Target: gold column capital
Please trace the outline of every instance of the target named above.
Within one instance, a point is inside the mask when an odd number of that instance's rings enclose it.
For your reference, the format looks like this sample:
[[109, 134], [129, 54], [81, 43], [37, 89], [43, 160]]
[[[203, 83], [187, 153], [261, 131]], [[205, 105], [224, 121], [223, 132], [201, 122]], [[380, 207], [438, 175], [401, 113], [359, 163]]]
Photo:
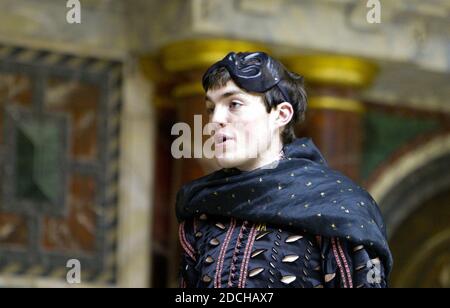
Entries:
[[[259, 51], [270, 52], [269, 48], [265, 45], [261, 43], [249, 41], [218, 38], [193, 39], [174, 42], [165, 46], [155, 53], [142, 56], [139, 60], [140, 67], [149, 80], [163, 87], [163, 91], [169, 94], [170, 98], [176, 99], [203, 95], [203, 88], [201, 84], [201, 75], [209, 66], [223, 58], [227, 54], [232, 51], [238, 52], [253, 51]], [[164, 105], [161, 100], [156, 98], [155, 101], [157, 105]], [[169, 100], [165, 99], [166, 105]], [[174, 104], [169, 104], [172, 108]]]
[[344, 111], [358, 113], [364, 113], [366, 110], [363, 103], [355, 99], [333, 96], [314, 96], [309, 99], [308, 104], [308, 109], [320, 109], [340, 111]]
[[156, 54], [149, 54], [143, 56], [139, 58], [139, 65], [141, 69], [145, 76], [152, 82], [159, 83], [168, 81], [168, 76], [167, 72], [165, 72], [164, 68], [161, 64], [159, 56]]
[[334, 85], [353, 88], [361, 88], [369, 86], [372, 82], [378, 70], [376, 64], [368, 60], [351, 56], [322, 54], [312, 55], [297, 55], [284, 57], [283, 62], [289, 69], [305, 77], [306, 81], [310, 83], [324, 85]]
[[168, 73], [174, 73], [192, 70], [204, 70], [206, 69], [215, 62], [221, 59], [227, 54], [232, 51], [240, 52], [251, 51], [263, 51], [268, 52], [268, 47], [260, 43], [240, 40], [222, 39], [191, 39], [193, 40], [188, 40], [172, 43], [161, 49], [160, 53], [163, 67]]

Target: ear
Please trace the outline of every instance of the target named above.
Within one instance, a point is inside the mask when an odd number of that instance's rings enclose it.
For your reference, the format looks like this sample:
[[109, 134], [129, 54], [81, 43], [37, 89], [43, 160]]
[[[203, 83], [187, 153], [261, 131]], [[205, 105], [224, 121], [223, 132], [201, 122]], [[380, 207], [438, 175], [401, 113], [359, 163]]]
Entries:
[[276, 126], [280, 128], [281, 128], [286, 125], [290, 122], [293, 116], [294, 112], [292, 105], [288, 102], [283, 102], [279, 104], [278, 104], [275, 111], [276, 116], [275, 121]]

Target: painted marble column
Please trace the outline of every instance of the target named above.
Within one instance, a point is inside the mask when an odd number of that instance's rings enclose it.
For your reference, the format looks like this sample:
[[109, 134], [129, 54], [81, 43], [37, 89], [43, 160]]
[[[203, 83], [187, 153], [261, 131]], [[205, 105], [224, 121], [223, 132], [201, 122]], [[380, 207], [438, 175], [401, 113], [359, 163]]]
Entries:
[[360, 180], [360, 170], [363, 151], [364, 125], [363, 120], [365, 108], [359, 97], [360, 90], [370, 85], [377, 71], [376, 66], [371, 62], [354, 57], [331, 55], [302, 55], [286, 57], [283, 62], [292, 70], [304, 76], [308, 93], [308, 109], [305, 123], [299, 125], [296, 131], [298, 136], [310, 136], [325, 156], [330, 166], [342, 172], [356, 181]]

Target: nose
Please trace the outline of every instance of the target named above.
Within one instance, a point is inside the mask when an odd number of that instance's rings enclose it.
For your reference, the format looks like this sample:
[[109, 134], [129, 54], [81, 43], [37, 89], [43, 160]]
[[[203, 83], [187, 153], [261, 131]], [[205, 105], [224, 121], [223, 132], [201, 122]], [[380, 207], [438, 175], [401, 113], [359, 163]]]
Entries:
[[219, 105], [215, 107], [211, 117], [210, 122], [216, 125], [224, 126], [227, 122], [228, 118], [228, 112], [227, 108], [223, 107]]

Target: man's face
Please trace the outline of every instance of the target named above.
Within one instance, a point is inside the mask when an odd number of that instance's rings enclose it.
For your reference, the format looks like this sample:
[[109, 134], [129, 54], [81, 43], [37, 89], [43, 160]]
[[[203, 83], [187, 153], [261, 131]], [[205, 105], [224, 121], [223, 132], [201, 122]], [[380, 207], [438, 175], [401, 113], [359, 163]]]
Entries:
[[229, 168], [236, 167], [243, 170], [250, 170], [258, 166], [261, 161], [267, 160], [268, 152], [273, 153], [273, 149], [270, 148], [272, 143], [279, 140], [279, 132], [275, 124], [275, 112], [268, 113], [265, 106], [263, 95], [258, 93], [250, 93], [238, 87], [233, 81], [229, 81], [226, 85], [220, 88], [208, 90], [206, 94], [206, 106], [209, 116], [209, 121], [214, 128], [215, 159], [221, 168]]

